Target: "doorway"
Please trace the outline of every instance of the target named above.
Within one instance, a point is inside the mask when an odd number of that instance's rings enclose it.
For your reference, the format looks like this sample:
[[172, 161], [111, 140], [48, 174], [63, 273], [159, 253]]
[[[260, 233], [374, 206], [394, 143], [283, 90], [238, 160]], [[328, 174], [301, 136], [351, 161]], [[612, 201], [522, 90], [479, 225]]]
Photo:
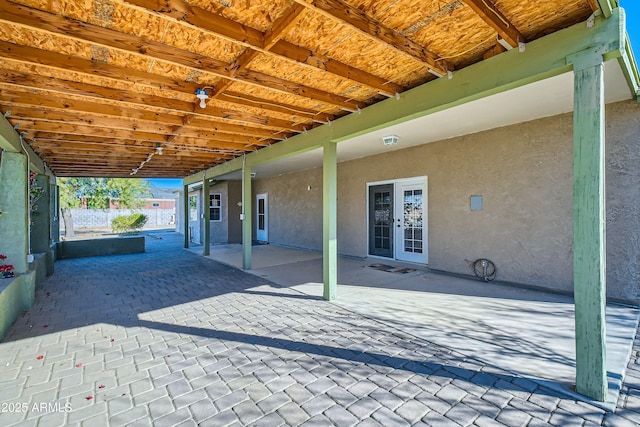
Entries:
[[263, 242], [268, 242], [268, 197], [266, 193], [261, 194], [257, 194], [256, 197], [256, 240]]
[[427, 239], [427, 177], [406, 179], [368, 184], [368, 247], [369, 255], [419, 263], [428, 263]]

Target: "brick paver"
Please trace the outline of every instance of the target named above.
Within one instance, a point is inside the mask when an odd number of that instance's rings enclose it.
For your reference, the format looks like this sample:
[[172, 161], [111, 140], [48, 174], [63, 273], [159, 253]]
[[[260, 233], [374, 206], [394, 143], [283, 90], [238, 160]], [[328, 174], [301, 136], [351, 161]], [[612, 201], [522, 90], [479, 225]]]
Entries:
[[38, 290], [36, 306], [19, 318], [0, 346], [0, 425], [60, 426], [65, 425], [164, 425], [347, 426], [391, 426], [414, 425], [441, 426], [516, 426], [571, 425], [636, 426], [640, 424], [640, 342], [637, 338], [616, 412], [611, 413], [572, 399], [536, 383], [479, 362], [456, 351], [436, 345], [321, 300], [287, 289], [181, 249], [182, 237], [171, 232], [157, 232], [147, 238], [147, 254], [66, 260], [56, 263], [56, 273]]

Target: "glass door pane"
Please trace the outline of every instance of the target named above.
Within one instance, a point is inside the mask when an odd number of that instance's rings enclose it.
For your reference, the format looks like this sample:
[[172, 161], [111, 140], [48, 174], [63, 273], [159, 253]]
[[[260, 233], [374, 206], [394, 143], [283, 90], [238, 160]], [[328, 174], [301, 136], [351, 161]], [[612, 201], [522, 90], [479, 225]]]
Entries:
[[423, 219], [422, 196], [422, 189], [404, 190], [403, 224], [404, 228], [404, 252], [422, 253], [422, 227]]
[[387, 257], [393, 257], [393, 211], [394, 207], [393, 200], [393, 184], [386, 184], [369, 187], [369, 254]]

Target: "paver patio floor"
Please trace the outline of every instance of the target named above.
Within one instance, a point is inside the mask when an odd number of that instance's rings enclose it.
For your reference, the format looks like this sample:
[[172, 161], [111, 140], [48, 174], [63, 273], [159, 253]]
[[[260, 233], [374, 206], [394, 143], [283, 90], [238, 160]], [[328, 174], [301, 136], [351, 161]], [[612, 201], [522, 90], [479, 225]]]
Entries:
[[56, 271], [37, 292], [37, 303], [18, 320], [0, 346], [0, 425], [86, 425], [94, 427], [101, 425], [192, 425], [215, 426], [238, 425], [274, 426], [285, 425], [479, 426], [597, 425], [636, 426], [640, 421], [640, 344], [636, 341], [617, 413], [607, 413], [597, 407], [570, 399], [546, 387], [346, 309], [202, 257], [181, 249], [182, 237], [170, 232], [157, 232], [148, 237], [146, 254], [67, 260], [56, 263]]
[[[458, 351], [566, 393], [573, 393], [575, 385], [575, 326], [574, 303], [571, 295], [496, 282], [483, 282], [475, 279], [434, 272], [425, 266], [380, 259], [366, 259], [339, 257], [337, 297], [333, 303], [430, 341]], [[322, 273], [322, 253], [272, 245], [259, 245], [252, 248], [252, 274], [316, 297], [323, 296]], [[639, 309], [626, 305], [608, 304], [606, 308], [606, 366], [608, 375], [609, 391], [604, 407], [615, 407], [638, 325]], [[242, 268], [242, 244], [211, 245], [209, 258]], [[202, 246], [191, 248], [194, 253], [202, 253]]]

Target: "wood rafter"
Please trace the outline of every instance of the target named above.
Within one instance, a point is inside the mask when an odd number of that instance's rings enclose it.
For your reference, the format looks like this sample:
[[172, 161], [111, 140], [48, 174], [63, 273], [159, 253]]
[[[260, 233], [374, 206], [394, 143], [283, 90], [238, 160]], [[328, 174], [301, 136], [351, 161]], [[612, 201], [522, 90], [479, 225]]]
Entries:
[[358, 9], [341, 0], [312, 0], [308, 1], [302, 0], [293, 0], [298, 3], [329, 18], [349, 26], [368, 38], [385, 44], [425, 64], [434, 71], [441, 74], [446, 74], [448, 69], [452, 71], [453, 67], [445, 61], [438, 60], [438, 56], [428, 50], [400, 33], [374, 20]]
[[[233, 71], [233, 65], [151, 40], [120, 32], [20, 5], [4, 0], [0, 0], [0, 20], [7, 22], [18, 23], [24, 26], [101, 45], [110, 48], [117, 49], [192, 68], [234, 81], [238, 81], [309, 98], [350, 110], [365, 106], [355, 101], [351, 101], [338, 95], [328, 93], [261, 73], [245, 69]], [[217, 15], [201, 10], [214, 17], [211, 23], [206, 23], [205, 29], [217, 22], [224, 20], [225, 24], [219, 28], [229, 27], [231, 21]], [[240, 30], [253, 35], [257, 30], [252, 31], [245, 26]], [[259, 32], [260, 46], [264, 36]], [[138, 0], [134, 2], [144, 4], [147, 2]], [[386, 83], [381, 79], [377, 79], [380, 84]]]
[[[178, 22], [186, 23], [229, 41], [257, 51], [275, 55], [284, 60], [323, 70], [339, 76], [371, 87], [383, 93], [392, 94], [404, 90], [401, 86], [374, 75], [329, 58], [283, 40], [272, 41], [269, 33], [263, 33], [258, 30], [248, 27], [206, 10], [179, 0], [124, 0], [129, 4], [139, 7], [146, 11], [151, 11], [173, 19]], [[273, 27], [274, 34], [282, 34], [278, 27]], [[289, 13], [297, 13], [297, 9], [290, 9]], [[282, 20], [283, 24], [287, 25], [286, 20]]]
[[515, 27], [502, 13], [497, 7], [487, 0], [463, 0], [467, 5], [473, 9], [476, 14], [497, 32], [499, 36], [509, 43], [513, 47], [517, 47], [519, 42], [525, 42], [525, 38]]
[[[262, 46], [265, 51], [269, 51], [280, 39], [285, 31], [298, 21], [305, 8], [294, 3], [271, 27], [264, 36]], [[251, 61], [259, 55], [260, 51], [252, 47], [247, 47], [234, 62], [231, 66], [230, 71], [233, 76], [247, 67]], [[231, 84], [231, 80], [224, 80], [212, 89], [211, 98], [215, 98], [226, 90]]]
[[[65, 55], [40, 49], [0, 41], [0, 55], [18, 62], [43, 65], [57, 69], [73, 71], [86, 74], [99, 76], [130, 83], [140, 84], [145, 86], [184, 93], [191, 96], [202, 85], [193, 83], [182, 82], [162, 76], [155, 75], [145, 72]], [[251, 72], [251, 80], [242, 80], [246, 83], [251, 82], [263, 87], [269, 87], [284, 93], [302, 96], [341, 108], [348, 108], [353, 109], [358, 108], [358, 103], [341, 96], [333, 94], [326, 94], [321, 91], [259, 73]]]
[[306, 128], [302, 125], [294, 125], [289, 121], [263, 116], [262, 117], [238, 111], [225, 109], [209, 105], [206, 109], [198, 109], [197, 113], [193, 113], [194, 107], [191, 102], [182, 101], [151, 95], [77, 82], [36, 75], [13, 70], [0, 68], [0, 80], [5, 84], [28, 89], [41, 88], [65, 94], [70, 94], [99, 99], [137, 105], [146, 107], [150, 106], [185, 114], [194, 114], [207, 117], [260, 125], [282, 131], [297, 132], [303, 132]]
[[[58, 176], [128, 176], [134, 169], [141, 176], [182, 177], [274, 144], [270, 152], [282, 152], [281, 141], [299, 135], [342, 129], [342, 123], [331, 129], [314, 129], [437, 78], [448, 72], [480, 62], [524, 41], [532, 41], [587, 19], [598, 7], [597, 0], [568, 0], [562, 3], [479, 0], [447, 1], [445, 5], [411, 1], [291, 0], [275, 2], [201, 2], [196, 5], [187, 0], [110, 0], [106, 11], [100, 2], [77, 0], [32, 1], [22, 0], [0, 0], [0, 111], [39, 155], [43, 157]], [[195, 91], [205, 88], [209, 98], [201, 109]], [[410, 94], [404, 93], [396, 107], [402, 109]], [[490, 43], [497, 32], [500, 43]]]

